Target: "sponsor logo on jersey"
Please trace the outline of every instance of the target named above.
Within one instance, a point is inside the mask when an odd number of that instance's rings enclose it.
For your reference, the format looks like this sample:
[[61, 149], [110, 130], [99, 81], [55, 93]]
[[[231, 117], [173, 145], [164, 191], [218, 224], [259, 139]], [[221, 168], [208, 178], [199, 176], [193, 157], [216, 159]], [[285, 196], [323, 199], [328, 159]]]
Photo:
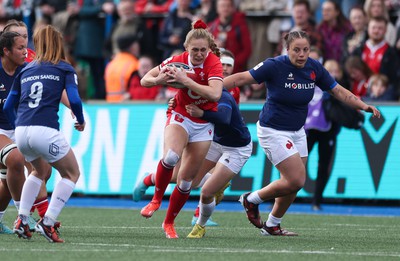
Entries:
[[6, 91], [6, 89], [3, 83], [0, 83], [0, 91]]
[[287, 80], [294, 80], [294, 78], [293, 73], [289, 73]]
[[315, 84], [314, 82], [312, 83], [285, 83], [285, 88], [297, 89], [300, 90], [313, 89], [315, 88]]

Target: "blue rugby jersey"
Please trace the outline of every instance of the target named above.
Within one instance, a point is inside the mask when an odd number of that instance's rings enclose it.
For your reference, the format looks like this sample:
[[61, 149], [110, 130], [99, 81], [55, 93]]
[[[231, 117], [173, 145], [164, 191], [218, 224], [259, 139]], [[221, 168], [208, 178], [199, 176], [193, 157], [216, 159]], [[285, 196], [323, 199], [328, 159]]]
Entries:
[[35, 61], [28, 64], [17, 77], [11, 91], [6, 105], [7, 115], [10, 116], [9, 110], [13, 103], [18, 103], [17, 97], [19, 99], [19, 103], [15, 122], [15, 126], [32, 126], [34, 125], [50, 127], [59, 130], [58, 114], [59, 106], [63, 90], [66, 89], [71, 108], [79, 123], [84, 123], [82, 108], [82, 104], [78, 94], [77, 80], [77, 76], [73, 67], [69, 64], [65, 62], [61, 62], [57, 64], [45, 63], [38, 63]]
[[215, 124], [214, 131], [214, 136], [213, 141], [225, 146], [232, 147], [242, 147], [247, 145], [250, 143], [251, 139], [250, 133], [245, 123], [244, 122], [238, 106], [234, 98], [227, 90], [223, 89], [221, 97], [218, 103], [218, 109], [216, 112], [212, 111], [204, 111], [204, 114], [202, 118], [206, 120]]
[[260, 63], [249, 71], [253, 78], [259, 83], [265, 82], [267, 87], [267, 99], [260, 113], [259, 120], [261, 126], [266, 127], [270, 127], [278, 130], [295, 131], [301, 129], [305, 122], [307, 116], [308, 104], [313, 97], [315, 85], [325, 91], [333, 89], [337, 84], [326, 69], [316, 60], [309, 58], [303, 68], [296, 68], [290, 61], [288, 55], [283, 55], [274, 58], [270, 58]]
[[7, 130], [11, 130], [13, 129], [12, 125], [9, 122], [4, 113], [3, 108], [4, 105], [8, 95], [12, 87], [13, 82], [16, 77], [22, 69], [23, 68], [24, 68], [26, 64], [23, 65], [18, 67], [15, 72], [14, 75], [11, 76], [6, 73], [2, 67], [0, 61], [0, 129]]

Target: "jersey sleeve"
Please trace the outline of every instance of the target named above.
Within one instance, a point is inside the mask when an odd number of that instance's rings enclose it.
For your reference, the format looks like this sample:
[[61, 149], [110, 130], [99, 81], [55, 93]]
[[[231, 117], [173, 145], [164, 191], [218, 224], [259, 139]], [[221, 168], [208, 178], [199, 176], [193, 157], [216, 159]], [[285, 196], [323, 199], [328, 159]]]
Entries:
[[258, 84], [262, 84], [260, 83], [267, 81], [270, 76], [276, 74], [275, 64], [272, 59], [266, 59], [265, 61], [261, 62], [251, 69], [249, 71], [252, 76]]
[[7, 97], [6, 101], [3, 107], [3, 110], [12, 128], [15, 128], [16, 113], [16, 109], [19, 101], [21, 86], [20, 77], [20, 73], [15, 79], [11, 90]]
[[84, 122], [84, 118], [82, 108], [82, 103], [80, 97], [79, 98], [78, 88], [77, 83], [78, 85], [77, 77], [76, 73], [72, 72], [68, 72], [66, 75], [65, 79], [67, 96], [70, 103], [71, 109], [74, 114], [77, 118], [77, 120], [79, 124], [83, 124]]
[[[202, 119], [215, 124], [220, 124], [229, 125], [231, 121], [232, 111], [232, 106], [229, 99], [224, 98], [224, 92], [218, 103], [217, 111], [205, 110]], [[226, 94], [229, 95], [231, 94]]]

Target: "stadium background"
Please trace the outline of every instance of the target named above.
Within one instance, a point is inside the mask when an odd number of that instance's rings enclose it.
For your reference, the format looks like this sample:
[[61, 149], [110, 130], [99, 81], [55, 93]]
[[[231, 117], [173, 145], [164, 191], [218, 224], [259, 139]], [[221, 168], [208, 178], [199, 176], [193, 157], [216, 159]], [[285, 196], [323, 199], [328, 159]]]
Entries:
[[[165, 114], [166, 104], [160, 103], [129, 103], [116, 105], [101, 103], [87, 103], [83, 106], [87, 123], [85, 131], [81, 133], [74, 131], [72, 118], [69, 110], [61, 107], [60, 114], [61, 129], [75, 152], [81, 171], [81, 175], [74, 192], [83, 195], [128, 196], [140, 176], [149, 171], [154, 171], [162, 154], [163, 131], [166, 118]], [[382, 113], [382, 119], [373, 119], [366, 115], [366, 122], [361, 130], [342, 129], [338, 137], [337, 151], [332, 173], [324, 193], [324, 197], [329, 199], [394, 200], [400, 200], [400, 128], [398, 120], [400, 116], [400, 106], [396, 105], [386, 104], [378, 106]], [[240, 108], [251, 133], [254, 147], [252, 156], [237, 177], [232, 181], [232, 185], [225, 193], [227, 200], [231, 197], [235, 199], [244, 192], [259, 189], [272, 180], [278, 179], [279, 172], [270, 164], [261, 148], [258, 144], [255, 125], [262, 103], [242, 103]], [[305, 187], [297, 194], [299, 198], [308, 199], [312, 194], [317, 168], [317, 147], [309, 154], [308, 177]], [[52, 191], [55, 181], [60, 175], [53, 175], [48, 184], [48, 190]], [[200, 190], [194, 190], [191, 195], [198, 196]], [[167, 190], [167, 196], [172, 190], [173, 184]], [[152, 188], [146, 193], [153, 194]]]

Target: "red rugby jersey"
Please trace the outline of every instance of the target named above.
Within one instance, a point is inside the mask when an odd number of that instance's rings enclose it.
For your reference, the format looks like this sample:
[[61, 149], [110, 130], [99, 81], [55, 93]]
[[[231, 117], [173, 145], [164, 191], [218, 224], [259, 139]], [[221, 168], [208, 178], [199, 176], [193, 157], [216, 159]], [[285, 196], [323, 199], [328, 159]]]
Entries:
[[[208, 85], [208, 80], [223, 80], [223, 70], [222, 65], [219, 58], [214, 54], [211, 51], [206, 58], [203, 64], [197, 66], [193, 66], [189, 60], [189, 53], [186, 51], [182, 53], [182, 54], [168, 58], [160, 65], [160, 69], [166, 65], [170, 63], [178, 62], [186, 64], [195, 71], [193, 73], [189, 73], [186, 75], [199, 84], [204, 85]], [[211, 102], [192, 91], [188, 88], [179, 89], [179, 90], [175, 97], [176, 99], [176, 106], [174, 110], [195, 122], [202, 123], [207, 122], [199, 118], [190, 116], [186, 111], [185, 106], [189, 104], [194, 104], [203, 110], [211, 110], [216, 111], [218, 103], [216, 102]]]

